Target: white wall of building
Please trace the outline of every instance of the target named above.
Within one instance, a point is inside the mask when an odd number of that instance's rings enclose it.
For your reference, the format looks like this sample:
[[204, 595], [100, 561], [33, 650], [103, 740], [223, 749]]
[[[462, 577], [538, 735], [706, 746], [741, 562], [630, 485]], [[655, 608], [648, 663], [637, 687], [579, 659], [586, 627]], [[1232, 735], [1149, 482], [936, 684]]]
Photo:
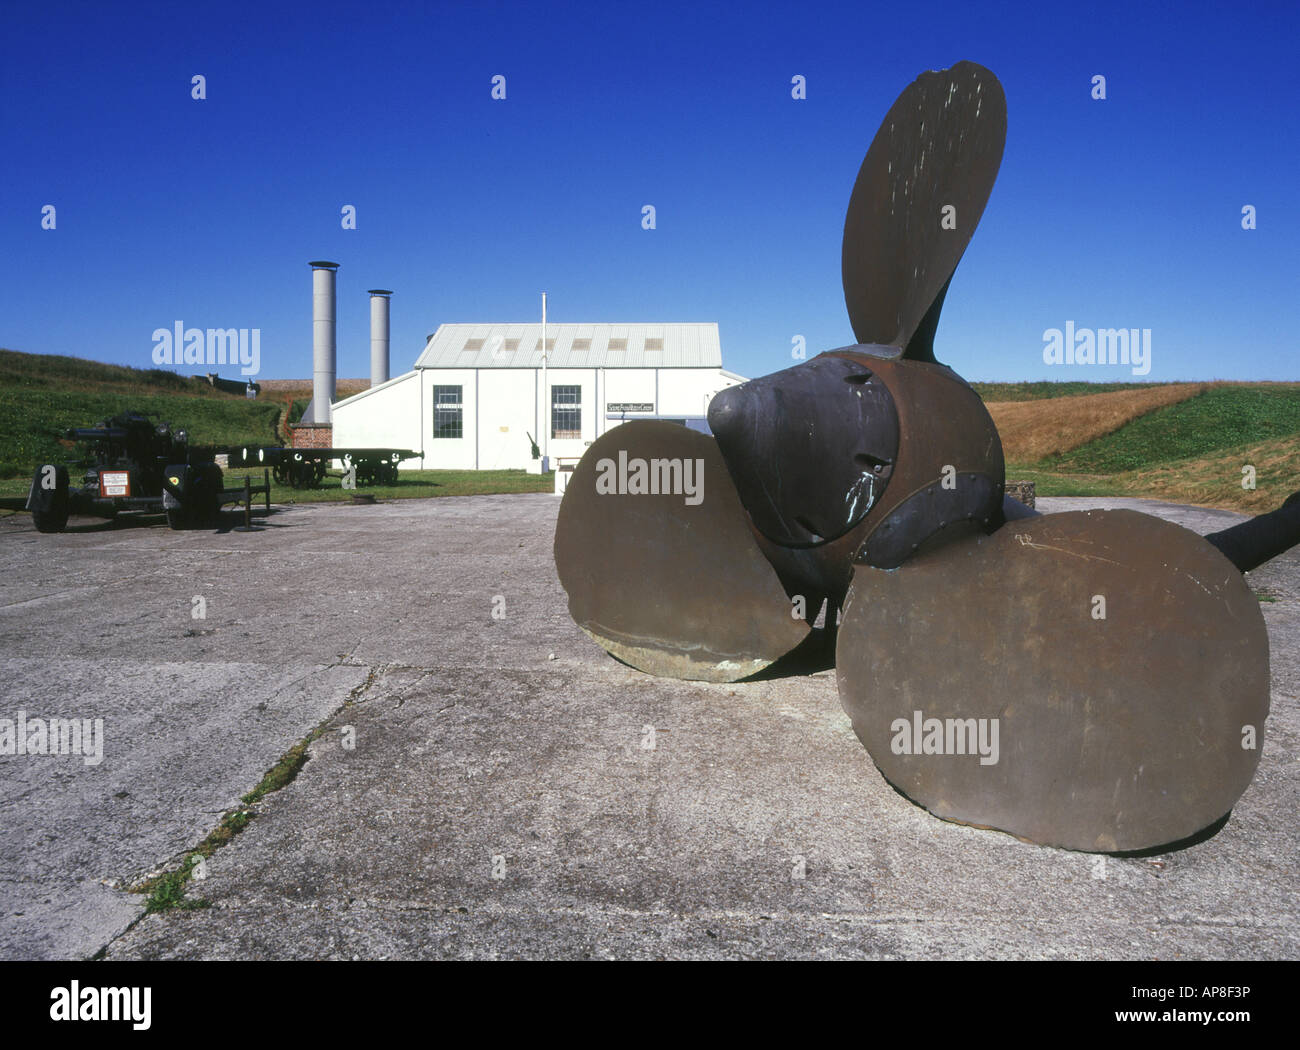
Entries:
[[[477, 370], [475, 380], [479, 385], [478, 415], [479, 423], [478, 469], [504, 469], [525, 466], [530, 457], [530, 444], [527, 434], [538, 435], [534, 405], [537, 394], [537, 375], [532, 369]], [[431, 446], [435, 452], [450, 442], [435, 439]], [[429, 373], [435, 377], [443, 370], [429, 369]], [[435, 462], [431, 466], [442, 466]]]
[[[340, 402], [335, 403], [336, 408], [346, 405], [345, 411], [333, 417], [332, 443], [336, 447], [351, 447], [404, 448], [419, 452], [422, 448], [420, 392], [419, 373], [412, 371]], [[405, 460], [400, 467], [419, 467], [419, 459]]]
[[[578, 368], [548, 369], [546, 380], [553, 397], [557, 387], [576, 386], [580, 390], [581, 424], [579, 437], [563, 438], [540, 434], [551, 423], [551, 406], [542, 395], [540, 370], [531, 368], [422, 368], [333, 405], [335, 447], [403, 447], [423, 451], [423, 461], [409, 460], [401, 466], [429, 469], [525, 469], [530, 462], [530, 432], [551, 458], [578, 458], [597, 437], [621, 421], [608, 419], [610, 405], [652, 405], [650, 413], [627, 412], [628, 420], [646, 415], [671, 416], [700, 416], [706, 413], [708, 399], [719, 390], [742, 381], [717, 367], [689, 368]], [[462, 437], [434, 437], [435, 387], [460, 387]]]
[[659, 375], [659, 398], [667, 408], [658, 414], [680, 413], [684, 415], [699, 416], [707, 414], [707, 404], [716, 393], [730, 386], [736, 385], [741, 380], [723, 375], [720, 369], [690, 370], [699, 374], [688, 374], [686, 370], [674, 369], [663, 369]]

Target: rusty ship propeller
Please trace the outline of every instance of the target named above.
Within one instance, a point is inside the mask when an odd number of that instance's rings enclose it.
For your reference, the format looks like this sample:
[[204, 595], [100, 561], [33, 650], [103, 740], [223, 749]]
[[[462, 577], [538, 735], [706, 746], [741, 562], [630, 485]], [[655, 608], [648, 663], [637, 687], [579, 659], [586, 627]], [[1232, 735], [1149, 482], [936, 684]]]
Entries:
[[[1269, 698], [1268, 643], [1262, 616], [1240, 573], [1300, 541], [1300, 502], [1207, 539], [1149, 515], [1117, 510], [1039, 516], [1006, 498], [1000, 437], [980, 398], [960, 376], [934, 359], [933, 342], [943, 301], [996, 180], [1006, 134], [1005, 96], [995, 76], [979, 65], [965, 62], [922, 75], [897, 98], [871, 144], [852, 190], [842, 242], [843, 293], [857, 343], [716, 394], [708, 409], [712, 438], [666, 422], [626, 423], [598, 438], [576, 469], [560, 509], [554, 556], [575, 622], [611, 654], [653, 675], [732, 681], [768, 667], [819, 634], [791, 614], [801, 598], [809, 615], [843, 605], [835, 652], [840, 701], [877, 768], [902, 793], [944, 819], [1007, 831], [1033, 842], [1088, 851], [1140, 851], [1187, 839], [1222, 819], [1246, 789], [1258, 762]], [[704, 485], [696, 501], [668, 482], [673, 463]]]

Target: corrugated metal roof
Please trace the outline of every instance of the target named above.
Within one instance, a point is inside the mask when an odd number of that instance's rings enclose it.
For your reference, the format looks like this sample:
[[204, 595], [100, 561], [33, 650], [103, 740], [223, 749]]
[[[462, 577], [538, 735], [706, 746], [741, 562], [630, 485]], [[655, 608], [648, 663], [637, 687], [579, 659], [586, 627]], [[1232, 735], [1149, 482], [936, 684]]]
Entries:
[[[549, 353], [546, 365], [551, 368], [586, 368], [721, 367], [720, 341], [717, 323], [601, 324], [547, 323], [546, 330]], [[430, 338], [415, 368], [541, 368], [541, 323], [512, 324], [442, 324]]]

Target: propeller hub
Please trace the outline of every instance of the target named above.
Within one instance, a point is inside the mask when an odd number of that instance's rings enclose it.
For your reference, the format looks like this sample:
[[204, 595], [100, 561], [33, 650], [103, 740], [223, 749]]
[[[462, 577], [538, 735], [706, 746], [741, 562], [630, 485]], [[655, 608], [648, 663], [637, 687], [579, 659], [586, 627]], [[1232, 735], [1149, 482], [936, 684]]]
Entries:
[[723, 390], [710, 401], [708, 421], [741, 500], [755, 527], [772, 542], [791, 547], [816, 546], [842, 535], [861, 521], [880, 498], [895, 467], [899, 444], [899, 422], [892, 395], [867, 364], [840, 356], [822, 355], [803, 364]]

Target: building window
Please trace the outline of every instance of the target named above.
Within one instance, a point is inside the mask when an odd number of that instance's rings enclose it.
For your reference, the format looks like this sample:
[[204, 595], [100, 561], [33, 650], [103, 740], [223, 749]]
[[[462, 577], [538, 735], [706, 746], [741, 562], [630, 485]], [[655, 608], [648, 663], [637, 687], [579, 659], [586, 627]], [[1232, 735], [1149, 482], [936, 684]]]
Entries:
[[558, 385], [552, 387], [552, 439], [581, 439], [581, 387], [577, 385]]
[[462, 386], [438, 385], [433, 388], [434, 411], [433, 430], [433, 438], [461, 438], [463, 434], [462, 401]]

